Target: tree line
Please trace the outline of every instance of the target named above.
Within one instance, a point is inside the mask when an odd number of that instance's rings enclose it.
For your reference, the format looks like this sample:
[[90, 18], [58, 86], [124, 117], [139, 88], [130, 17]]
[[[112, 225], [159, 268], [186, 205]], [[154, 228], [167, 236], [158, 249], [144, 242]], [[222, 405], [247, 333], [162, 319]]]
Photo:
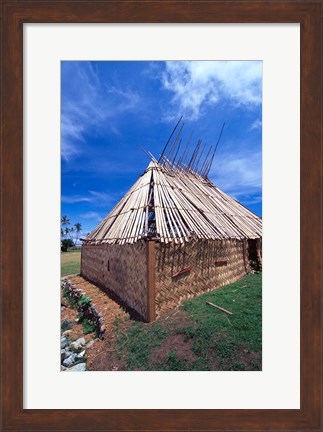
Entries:
[[81, 234], [82, 228], [81, 224], [78, 222], [73, 225], [71, 225], [70, 218], [66, 215], [62, 216], [61, 217], [61, 234], [62, 250], [67, 250], [68, 247], [72, 247], [77, 245], [76, 244], [79, 239]]

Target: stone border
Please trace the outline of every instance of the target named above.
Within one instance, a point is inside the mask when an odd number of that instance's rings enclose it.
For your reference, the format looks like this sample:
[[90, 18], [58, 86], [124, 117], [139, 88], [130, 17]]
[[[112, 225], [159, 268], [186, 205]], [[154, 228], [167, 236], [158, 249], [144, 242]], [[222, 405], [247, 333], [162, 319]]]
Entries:
[[100, 314], [96, 309], [95, 305], [90, 301], [84, 304], [80, 303], [81, 298], [86, 296], [86, 293], [82, 290], [78, 288], [70, 282], [68, 278], [64, 278], [61, 285], [63, 290], [67, 290], [70, 296], [76, 303], [76, 308], [79, 313], [83, 319], [84, 318], [88, 319], [94, 325], [97, 336], [101, 339], [104, 339], [105, 328], [103, 319]]

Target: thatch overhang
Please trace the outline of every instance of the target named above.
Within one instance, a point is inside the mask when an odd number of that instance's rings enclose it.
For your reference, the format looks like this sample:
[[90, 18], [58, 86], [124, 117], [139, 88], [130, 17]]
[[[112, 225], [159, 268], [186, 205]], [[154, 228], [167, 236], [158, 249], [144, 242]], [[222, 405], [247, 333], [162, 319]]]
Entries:
[[210, 181], [207, 176], [202, 176], [198, 172], [167, 164], [162, 164], [153, 159], [146, 170], [131, 188], [106, 217], [83, 241], [87, 244], [96, 244], [107, 243], [116, 244], [133, 243], [143, 239], [154, 239], [163, 243], [175, 242], [180, 243], [194, 239], [224, 240], [229, 239], [257, 239], [262, 237], [262, 220], [240, 203], [223, 192]]

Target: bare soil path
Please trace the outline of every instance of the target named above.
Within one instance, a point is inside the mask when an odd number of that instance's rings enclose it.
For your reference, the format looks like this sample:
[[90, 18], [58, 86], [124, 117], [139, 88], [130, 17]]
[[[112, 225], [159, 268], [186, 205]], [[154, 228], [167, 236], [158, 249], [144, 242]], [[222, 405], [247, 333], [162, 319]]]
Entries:
[[105, 330], [105, 336], [103, 340], [96, 339], [92, 347], [88, 349], [87, 356], [88, 356], [87, 367], [90, 370], [124, 370], [124, 362], [117, 354], [115, 330], [117, 326], [122, 332], [122, 328], [127, 329], [131, 325], [129, 321], [130, 317], [128, 313], [117, 303], [108, 296], [109, 295], [95, 285], [89, 282], [80, 276], [73, 276], [68, 278], [71, 282], [71, 283], [84, 291], [86, 296], [89, 296], [104, 320]]

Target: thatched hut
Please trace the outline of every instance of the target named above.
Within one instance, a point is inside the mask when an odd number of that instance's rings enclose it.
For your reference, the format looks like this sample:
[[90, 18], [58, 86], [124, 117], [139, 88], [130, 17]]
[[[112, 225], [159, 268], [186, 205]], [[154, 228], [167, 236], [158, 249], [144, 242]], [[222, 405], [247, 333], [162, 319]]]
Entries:
[[[177, 306], [184, 300], [240, 279], [250, 271], [251, 267], [257, 268], [261, 267], [261, 251], [262, 223], [261, 219], [235, 200], [217, 188], [209, 179], [207, 175], [208, 169], [194, 170], [192, 163], [185, 167], [181, 164], [176, 165], [165, 158], [158, 161], [152, 157], [152, 161], [138, 180], [102, 222], [83, 240], [81, 266], [81, 275], [113, 293], [148, 322], [152, 321], [162, 313]], [[210, 166], [209, 159], [204, 166]]]

